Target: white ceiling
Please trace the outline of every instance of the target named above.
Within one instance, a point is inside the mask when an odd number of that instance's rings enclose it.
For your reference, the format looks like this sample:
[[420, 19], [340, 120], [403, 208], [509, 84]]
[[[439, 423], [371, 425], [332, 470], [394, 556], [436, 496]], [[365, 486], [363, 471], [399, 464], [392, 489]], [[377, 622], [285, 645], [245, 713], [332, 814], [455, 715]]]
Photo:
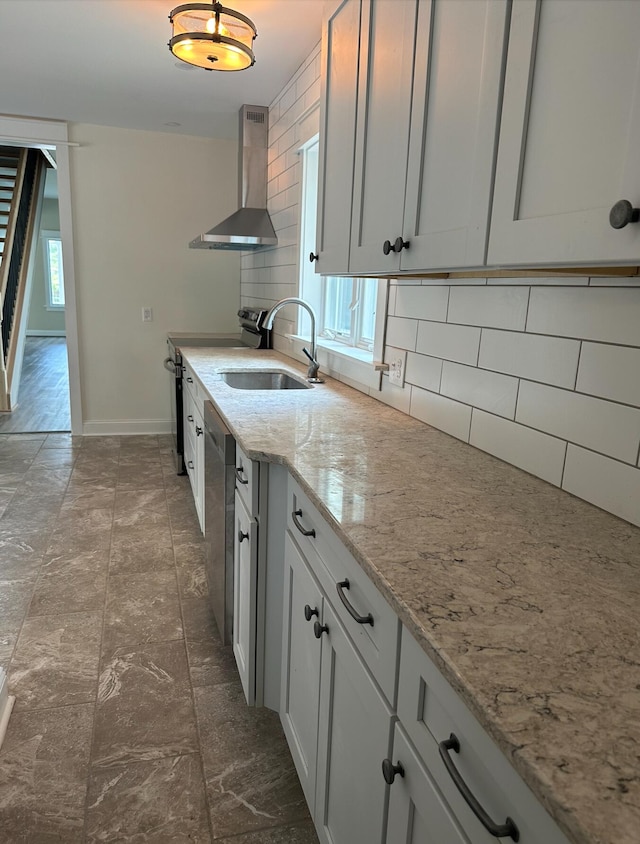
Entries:
[[167, 45], [170, 35], [169, 11], [187, 0], [0, 0], [0, 81], [0, 114], [46, 118], [127, 128], [172, 132], [210, 137], [236, 137], [239, 107], [243, 104], [268, 105], [320, 40], [323, 0], [225, 0], [224, 4], [252, 18], [259, 33], [253, 45], [257, 63], [251, 68], [237, 73], [210, 72], [181, 63], [170, 52]]

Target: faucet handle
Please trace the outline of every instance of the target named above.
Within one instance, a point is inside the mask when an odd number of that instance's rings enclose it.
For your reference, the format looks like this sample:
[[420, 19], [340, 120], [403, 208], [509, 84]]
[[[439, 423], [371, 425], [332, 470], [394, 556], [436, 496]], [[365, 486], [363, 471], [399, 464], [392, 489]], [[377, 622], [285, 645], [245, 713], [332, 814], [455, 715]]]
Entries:
[[305, 354], [312, 364], [316, 365], [318, 363], [317, 362], [306, 348], [303, 347], [302, 351]]
[[310, 362], [307, 373], [307, 380], [314, 383], [323, 383], [323, 379], [318, 377], [319, 364], [313, 357], [306, 348], [303, 347], [302, 351], [306, 355]]

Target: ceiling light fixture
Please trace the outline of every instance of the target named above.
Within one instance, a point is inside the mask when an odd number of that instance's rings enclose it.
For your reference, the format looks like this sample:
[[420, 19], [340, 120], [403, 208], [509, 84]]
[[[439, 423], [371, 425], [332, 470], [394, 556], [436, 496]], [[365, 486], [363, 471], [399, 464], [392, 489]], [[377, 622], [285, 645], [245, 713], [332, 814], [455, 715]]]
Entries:
[[171, 11], [169, 18], [172, 25], [172, 36], [168, 45], [172, 53], [183, 62], [209, 70], [232, 71], [242, 70], [253, 65], [255, 58], [252, 48], [257, 32], [254, 24], [249, 18], [214, 1], [189, 3], [178, 6]]

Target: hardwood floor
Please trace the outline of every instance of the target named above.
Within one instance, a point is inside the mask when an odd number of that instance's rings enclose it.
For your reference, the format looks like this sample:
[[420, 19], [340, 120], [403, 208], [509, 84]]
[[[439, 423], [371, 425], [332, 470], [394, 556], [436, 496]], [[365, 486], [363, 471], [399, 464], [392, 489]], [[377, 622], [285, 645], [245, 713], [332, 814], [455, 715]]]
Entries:
[[69, 386], [67, 356], [66, 337], [27, 337], [26, 342], [18, 405], [12, 413], [0, 413], [0, 433], [66, 432], [70, 430]]

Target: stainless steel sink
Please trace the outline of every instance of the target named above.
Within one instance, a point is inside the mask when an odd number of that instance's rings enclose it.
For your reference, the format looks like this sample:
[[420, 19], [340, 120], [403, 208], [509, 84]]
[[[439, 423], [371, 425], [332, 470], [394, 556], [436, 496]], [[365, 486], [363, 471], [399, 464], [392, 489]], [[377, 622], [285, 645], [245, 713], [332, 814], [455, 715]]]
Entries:
[[270, 370], [248, 370], [244, 371], [220, 372], [221, 378], [232, 388], [248, 390], [277, 390], [308, 389], [310, 385], [282, 371]]

